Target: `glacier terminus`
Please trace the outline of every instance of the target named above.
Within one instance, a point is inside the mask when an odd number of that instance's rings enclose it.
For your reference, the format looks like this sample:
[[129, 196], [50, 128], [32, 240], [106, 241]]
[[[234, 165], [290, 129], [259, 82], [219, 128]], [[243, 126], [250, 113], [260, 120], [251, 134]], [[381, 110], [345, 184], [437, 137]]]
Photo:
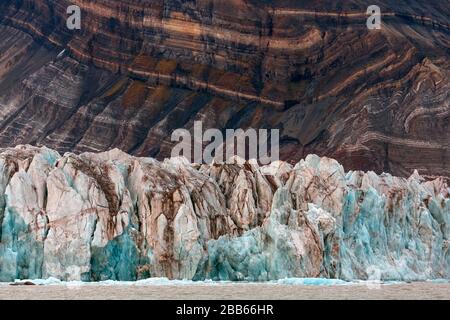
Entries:
[[50, 149], [22, 145], [0, 150], [0, 281], [7, 282], [17, 279], [46, 279], [51, 277], [66, 281], [97, 281], [110, 280], [131, 281], [155, 277], [195, 280], [268, 281], [289, 278], [316, 278], [339, 279], [350, 281], [371, 279], [409, 281], [450, 278], [450, 190], [443, 178], [428, 182], [416, 172], [408, 179], [370, 172], [346, 171], [336, 160], [310, 155], [293, 166], [284, 162], [275, 162], [266, 166], [236, 158], [234, 164], [197, 165], [188, 163], [184, 158], [173, 158], [160, 162], [150, 158], [133, 157], [117, 149], [102, 153], [60, 154]]

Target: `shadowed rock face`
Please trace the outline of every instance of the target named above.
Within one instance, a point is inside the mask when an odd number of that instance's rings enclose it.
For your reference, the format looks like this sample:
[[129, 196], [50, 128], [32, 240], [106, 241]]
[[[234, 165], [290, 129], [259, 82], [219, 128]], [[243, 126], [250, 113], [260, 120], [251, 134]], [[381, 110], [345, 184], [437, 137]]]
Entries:
[[264, 281], [296, 277], [317, 277], [346, 279], [420, 280], [450, 277], [450, 190], [442, 178], [426, 182], [416, 172], [408, 179], [359, 171], [344, 172], [343, 167], [334, 160], [311, 155], [293, 166], [282, 161], [263, 167], [237, 158], [234, 164], [193, 166], [180, 157], [160, 162], [153, 159], [130, 156], [116, 149], [103, 153], [67, 154], [61, 157], [57, 152], [44, 147], [19, 146], [13, 149], [2, 149], [0, 156], [0, 281], [54, 277], [64, 280], [134, 280], [149, 277], [167, 277], [173, 279], [195, 279]]
[[[384, 25], [380, 31], [369, 31], [366, 26], [366, 9], [370, 1], [264, 1], [248, 0], [154, 1], [12, 0], [0, 2], [0, 146], [12, 146], [23, 143], [48, 146], [62, 152], [105, 151], [116, 147], [137, 156], [167, 157], [173, 145], [169, 138], [174, 129], [182, 127], [192, 129], [194, 121], [202, 120], [205, 128], [281, 128], [281, 159], [295, 162], [311, 153], [337, 158], [347, 169], [371, 170], [409, 176], [416, 168], [425, 177], [450, 176], [449, 35], [449, 1], [381, 1]], [[82, 7], [82, 31], [70, 31], [65, 28], [66, 8], [70, 3]]]

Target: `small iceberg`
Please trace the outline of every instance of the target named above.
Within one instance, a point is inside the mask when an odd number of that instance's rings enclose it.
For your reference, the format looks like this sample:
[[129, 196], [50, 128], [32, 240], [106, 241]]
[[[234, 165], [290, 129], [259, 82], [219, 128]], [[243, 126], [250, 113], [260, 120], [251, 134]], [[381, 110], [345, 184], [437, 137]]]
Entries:
[[11, 285], [52, 285], [57, 284], [59, 285], [64, 283], [60, 280], [56, 278], [52, 277], [51, 277], [47, 279], [32, 279], [34, 280], [29, 279], [21, 280], [17, 279], [13, 282], [9, 284]]
[[327, 286], [344, 285], [348, 285], [353, 283], [342, 280], [338, 279], [314, 278], [284, 278], [286, 279], [282, 279], [275, 281], [276, 284], [285, 285], [296, 285], [317, 286]]

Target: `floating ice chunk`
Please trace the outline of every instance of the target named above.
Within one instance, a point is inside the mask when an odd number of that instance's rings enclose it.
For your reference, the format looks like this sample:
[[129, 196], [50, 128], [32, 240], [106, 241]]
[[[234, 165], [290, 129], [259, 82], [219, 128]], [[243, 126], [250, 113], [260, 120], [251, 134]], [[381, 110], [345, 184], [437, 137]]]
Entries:
[[16, 279], [13, 283], [17, 285], [59, 285], [63, 283], [62, 281], [56, 278], [52, 277], [51, 277], [47, 279], [26, 279], [24, 280]]
[[281, 285], [297, 285], [318, 286], [325, 286], [344, 285], [348, 285], [353, 283], [337, 279], [315, 278], [284, 278], [286, 279], [281, 279], [274, 282]]

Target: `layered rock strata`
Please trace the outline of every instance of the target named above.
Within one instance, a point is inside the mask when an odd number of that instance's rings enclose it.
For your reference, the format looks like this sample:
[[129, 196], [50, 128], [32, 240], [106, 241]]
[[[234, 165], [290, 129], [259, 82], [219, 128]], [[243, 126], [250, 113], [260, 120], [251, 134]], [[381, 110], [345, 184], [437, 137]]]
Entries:
[[[281, 130], [282, 159], [294, 163], [311, 153], [333, 157], [340, 161], [347, 170], [372, 170], [378, 173], [387, 172], [406, 178], [416, 169], [426, 177], [450, 176], [449, 75], [449, 2], [440, 0], [378, 1], [382, 11], [382, 30], [369, 31], [366, 26], [366, 10], [371, 1], [215, 0], [188, 1], [172, 0], [94, 0], [7, 0], [0, 3], [0, 146], [14, 146], [18, 144], [45, 145], [61, 152], [97, 152], [117, 148], [138, 156], [150, 156], [161, 160], [170, 155], [171, 146], [170, 135], [177, 127], [192, 129], [194, 121], [204, 121], [204, 128], [277, 128]], [[82, 30], [69, 31], [66, 27], [66, 9], [72, 3], [82, 8]]]
[[181, 157], [160, 162], [154, 159], [133, 157], [116, 149], [105, 153], [61, 154], [44, 147], [19, 146], [0, 151], [0, 281], [55, 277], [62, 280], [133, 280], [151, 277], [167, 277], [171, 279], [263, 281], [294, 277], [319, 277], [345, 279], [420, 280], [450, 277], [450, 190], [442, 178], [427, 182], [416, 173], [407, 179], [361, 171], [346, 172], [336, 160], [311, 155], [294, 166], [281, 161], [260, 168], [256, 163], [236, 158], [234, 164], [191, 165]]

